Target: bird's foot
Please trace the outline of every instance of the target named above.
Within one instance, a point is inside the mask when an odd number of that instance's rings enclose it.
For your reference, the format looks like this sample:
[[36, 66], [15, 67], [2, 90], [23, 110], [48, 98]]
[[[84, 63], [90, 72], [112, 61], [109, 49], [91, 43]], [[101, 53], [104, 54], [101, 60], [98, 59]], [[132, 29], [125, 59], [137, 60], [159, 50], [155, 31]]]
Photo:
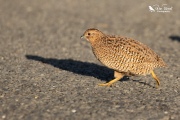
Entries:
[[97, 85], [101, 86], [105, 86], [109, 87], [112, 86], [113, 83], [109, 82], [107, 83], [102, 83]]
[[157, 89], [160, 85], [160, 80], [159, 79], [154, 72], [155, 71], [151, 71], [151, 74], [154, 79], [155, 79], [157, 84], [156, 83], [156, 87]]
[[123, 76], [123, 75], [119, 73], [117, 74], [116, 72], [115, 76], [116, 78], [112, 80], [107, 83], [99, 84], [99, 86], [105, 86], [109, 87], [113, 85], [112, 84], [116, 82], [122, 78]]

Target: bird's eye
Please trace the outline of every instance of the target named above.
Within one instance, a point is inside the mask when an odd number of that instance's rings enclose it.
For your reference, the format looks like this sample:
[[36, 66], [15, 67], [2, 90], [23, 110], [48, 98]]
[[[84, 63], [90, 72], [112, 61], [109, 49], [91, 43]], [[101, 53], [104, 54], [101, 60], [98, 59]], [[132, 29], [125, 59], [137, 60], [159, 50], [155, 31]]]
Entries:
[[90, 33], [87, 34], [90, 35]]

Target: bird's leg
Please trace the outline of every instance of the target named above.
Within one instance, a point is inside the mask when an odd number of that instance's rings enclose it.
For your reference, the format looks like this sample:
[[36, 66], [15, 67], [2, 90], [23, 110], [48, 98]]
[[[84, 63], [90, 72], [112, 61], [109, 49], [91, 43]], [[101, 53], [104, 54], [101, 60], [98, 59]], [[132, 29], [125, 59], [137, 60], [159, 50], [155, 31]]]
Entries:
[[160, 80], [159, 79], [154, 72], [155, 71], [151, 71], [151, 73], [152, 77], [156, 80], [157, 86], [157, 88], [160, 84]]
[[120, 73], [121, 72], [114, 71], [114, 75], [115, 79], [111, 80], [107, 83], [99, 84], [99, 86], [108, 86], [108, 87], [112, 86], [112, 84], [116, 82], [122, 78], [123, 78], [124, 74]]

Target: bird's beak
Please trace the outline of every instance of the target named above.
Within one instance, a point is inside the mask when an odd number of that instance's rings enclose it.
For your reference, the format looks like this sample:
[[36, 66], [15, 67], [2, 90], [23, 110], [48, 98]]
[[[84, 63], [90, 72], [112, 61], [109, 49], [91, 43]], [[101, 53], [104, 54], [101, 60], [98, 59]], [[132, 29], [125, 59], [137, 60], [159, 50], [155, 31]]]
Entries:
[[83, 39], [85, 37], [83, 35], [79, 38]]

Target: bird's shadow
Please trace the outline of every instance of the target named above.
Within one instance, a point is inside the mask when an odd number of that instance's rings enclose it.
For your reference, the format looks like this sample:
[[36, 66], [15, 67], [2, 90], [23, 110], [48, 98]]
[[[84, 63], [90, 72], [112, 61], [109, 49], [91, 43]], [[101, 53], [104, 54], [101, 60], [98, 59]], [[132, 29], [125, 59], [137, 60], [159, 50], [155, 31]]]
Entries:
[[133, 80], [133, 82], [139, 83], [145, 85], [146, 87], [146, 85], [152, 88], [156, 88], [154, 86], [148, 83], [140, 81], [141, 80]]
[[[49, 64], [57, 68], [68, 71], [78, 74], [88, 76], [92, 76], [96, 78], [107, 82], [112, 79], [114, 78], [114, 72], [113, 70], [108, 68], [104, 66], [98, 65], [93, 63], [78, 61], [71, 59], [62, 59], [48, 58], [44, 58], [40, 56], [32, 55], [26, 55], [26, 58], [30, 60], [38, 61], [47, 64]], [[141, 84], [147, 85], [151, 87], [152, 87], [151, 85], [144, 82], [142, 82], [138, 80], [134, 80], [132, 81], [137, 82]], [[126, 76], [122, 78], [121, 81], [126, 81], [130, 79]]]
[[62, 59], [48, 58], [44, 58], [40, 56], [32, 55], [26, 55], [26, 58], [30, 60], [33, 60], [41, 62], [47, 64], [49, 64], [57, 68], [68, 71], [78, 74], [88, 76], [92, 76], [98, 79], [100, 79], [107, 82], [108, 81], [111, 79], [113, 79], [114, 74], [113, 70], [110, 69], [104, 66], [102, 66], [92, 63], [85, 62], [73, 60], [74, 59]]
[[180, 36], [174, 35], [172, 35], [168, 37], [173, 41], [176, 41], [180, 42]]

